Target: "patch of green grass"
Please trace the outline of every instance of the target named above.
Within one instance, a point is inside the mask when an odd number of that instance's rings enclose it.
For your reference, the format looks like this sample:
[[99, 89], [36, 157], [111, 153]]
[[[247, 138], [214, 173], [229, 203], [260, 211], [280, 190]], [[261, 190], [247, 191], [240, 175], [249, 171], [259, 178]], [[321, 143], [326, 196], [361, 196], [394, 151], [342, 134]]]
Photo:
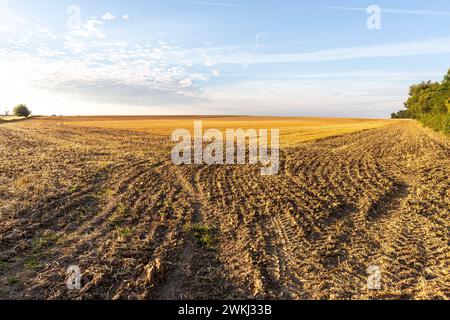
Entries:
[[115, 212], [113, 215], [108, 218], [109, 223], [114, 227], [117, 227], [123, 224], [128, 213], [128, 210], [126, 206], [122, 203], [120, 203], [116, 208]]
[[216, 246], [217, 242], [215, 235], [215, 231], [212, 227], [204, 226], [199, 224], [195, 224], [191, 226], [191, 231], [193, 232], [198, 244], [199, 245], [209, 250], [214, 251], [216, 250]]
[[108, 218], [108, 220], [109, 224], [113, 227], [117, 227], [121, 225], [124, 221], [123, 217], [118, 216], [120, 215], [114, 214]]
[[121, 203], [117, 206], [116, 211], [117, 213], [123, 216], [125, 216], [127, 214], [128, 210], [125, 204]]
[[122, 228], [116, 228], [117, 233], [119, 237], [125, 239], [129, 238], [132, 234], [133, 233], [130, 227], [124, 227]]
[[96, 193], [95, 192], [94, 198], [98, 199], [96, 200], [108, 199], [112, 197], [116, 192], [113, 190], [108, 188], [103, 190], [102, 190]]
[[1, 261], [0, 262], [0, 270], [4, 270], [6, 268], [7, 264], [5, 262]]
[[165, 218], [170, 216], [174, 214], [175, 210], [172, 205], [169, 205], [163, 208], [163, 209], [159, 211], [159, 215], [161, 218]]
[[18, 283], [18, 279], [16, 277], [12, 276], [13, 277], [9, 277], [7, 280], [8, 285], [13, 285]]
[[80, 223], [84, 221], [86, 218], [86, 213], [82, 208], [80, 211], [76, 212], [75, 219], [76, 221]]
[[71, 222], [81, 223], [85, 221], [86, 220], [88, 216], [90, 216], [95, 213], [94, 212], [93, 208], [89, 207], [81, 207], [71, 215]]
[[79, 184], [75, 184], [77, 185], [73, 185], [70, 189], [69, 192], [71, 193], [75, 193], [81, 190], [81, 186]]
[[109, 198], [113, 196], [115, 193], [115, 191], [111, 189], [107, 188], [109, 189], [105, 189], [104, 191], [104, 195]]
[[60, 240], [60, 236], [58, 234], [54, 233], [50, 233], [34, 239], [33, 239], [32, 243], [32, 247], [33, 251], [38, 251], [52, 244], [56, 244]]
[[95, 171], [93, 172], [92, 177], [93, 178], [96, 180], [104, 180], [109, 177], [108, 176], [111, 171], [112, 167], [112, 164], [109, 162], [99, 162]]
[[189, 223], [185, 223], [187, 224], [184, 224], [183, 228], [183, 232], [185, 233], [189, 233], [191, 230], [191, 224]]
[[25, 263], [26, 268], [33, 270], [36, 270], [40, 268], [41, 266], [41, 262], [40, 264], [39, 257], [37, 256], [32, 256], [28, 258]]

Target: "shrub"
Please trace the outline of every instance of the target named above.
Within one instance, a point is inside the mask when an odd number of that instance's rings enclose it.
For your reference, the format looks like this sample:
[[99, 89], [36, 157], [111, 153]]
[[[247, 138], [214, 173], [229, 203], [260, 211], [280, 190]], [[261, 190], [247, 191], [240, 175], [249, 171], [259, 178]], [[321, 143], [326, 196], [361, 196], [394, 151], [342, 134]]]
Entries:
[[443, 129], [442, 129], [446, 134], [450, 134], [450, 113], [449, 113], [444, 116], [442, 124], [443, 124]]
[[447, 134], [450, 134], [450, 114], [424, 114], [420, 119], [420, 120], [424, 126], [428, 127], [436, 131], [441, 131]]
[[396, 113], [393, 113], [391, 116], [392, 119], [408, 119], [412, 118], [412, 116], [409, 111], [410, 110], [402, 110]]
[[20, 117], [27, 117], [31, 115], [31, 112], [26, 105], [22, 104], [20, 104], [15, 107], [13, 111], [15, 116]]

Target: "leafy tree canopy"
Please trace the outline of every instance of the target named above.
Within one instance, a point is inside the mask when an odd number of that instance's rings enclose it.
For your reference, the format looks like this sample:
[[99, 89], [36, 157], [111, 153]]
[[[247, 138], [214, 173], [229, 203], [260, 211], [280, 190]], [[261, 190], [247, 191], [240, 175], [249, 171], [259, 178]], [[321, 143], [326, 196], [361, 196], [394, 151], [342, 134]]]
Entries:
[[20, 104], [15, 107], [13, 111], [14, 115], [20, 117], [27, 117], [31, 115], [31, 112], [26, 105], [22, 104]]
[[402, 110], [397, 113], [392, 114], [392, 119], [398, 119], [407, 118], [416, 119], [420, 121], [425, 125], [439, 131], [450, 132], [450, 68], [442, 82], [436, 82], [428, 81], [413, 85], [410, 88], [409, 97], [405, 104], [406, 110]]

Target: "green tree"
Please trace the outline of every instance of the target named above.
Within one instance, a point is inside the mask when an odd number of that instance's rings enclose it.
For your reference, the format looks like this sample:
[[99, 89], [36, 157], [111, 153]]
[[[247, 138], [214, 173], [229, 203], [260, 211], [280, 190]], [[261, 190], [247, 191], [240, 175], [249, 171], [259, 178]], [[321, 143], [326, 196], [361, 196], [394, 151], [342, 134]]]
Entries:
[[31, 115], [31, 112], [25, 104], [20, 104], [16, 106], [13, 111], [14, 115], [20, 117], [27, 117]]
[[438, 82], [433, 82], [429, 81], [427, 82], [423, 82], [417, 85], [411, 85], [410, 90], [409, 97], [405, 104], [405, 106], [409, 111], [413, 119], [420, 119], [422, 114], [431, 112], [433, 109], [433, 99], [435, 96], [437, 90], [439, 89], [440, 85]]
[[392, 119], [409, 119], [411, 118], [411, 114], [410, 114], [409, 110], [402, 110], [396, 113], [393, 113], [391, 116]]
[[446, 105], [447, 101], [450, 96], [450, 70], [449, 70], [446, 76], [445, 76], [438, 89], [437, 89], [433, 98], [433, 104], [432, 113], [435, 114], [445, 114], [449, 111]]
[[435, 82], [429, 81], [414, 85], [411, 85], [408, 99], [405, 103], [406, 110], [403, 110], [397, 113], [392, 114], [392, 118], [396, 119], [401, 118], [408, 117], [419, 120], [421, 122], [425, 125], [437, 131], [442, 131], [446, 133], [450, 133], [450, 69], [444, 78], [442, 82]]

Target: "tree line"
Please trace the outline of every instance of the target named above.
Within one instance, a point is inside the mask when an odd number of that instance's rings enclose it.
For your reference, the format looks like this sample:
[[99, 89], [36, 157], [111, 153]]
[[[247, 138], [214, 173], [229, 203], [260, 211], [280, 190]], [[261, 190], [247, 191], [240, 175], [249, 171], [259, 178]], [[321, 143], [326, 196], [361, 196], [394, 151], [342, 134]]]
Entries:
[[450, 69], [442, 82], [435, 82], [429, 81], [418, 84], [412, 85], [409, 92], [409, 97], [405, 104], [406, 111], [405, 109], [391, 115], [393, 119], [416, 119], [426, 126], [438, 131], [442, 131], [450, 135]]

